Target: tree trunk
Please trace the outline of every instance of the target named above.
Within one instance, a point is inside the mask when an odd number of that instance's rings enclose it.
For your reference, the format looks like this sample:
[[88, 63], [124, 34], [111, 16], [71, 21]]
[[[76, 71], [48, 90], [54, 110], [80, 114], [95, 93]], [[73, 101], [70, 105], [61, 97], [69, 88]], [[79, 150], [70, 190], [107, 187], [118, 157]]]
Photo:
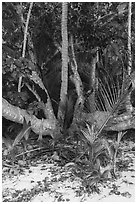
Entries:
[[62, 38], [62, 66], [61, 79], [61, 83], [60, 98], [60, 102], [58, 112], [58, 119], [60, 119], [62, 123], [63, 123], [65, 115], [65, 109], [61, 107], [64, 106], [65, 106], [66, 99], [68, 88], [68, 40], [67, 23], [67, 18], [68, 6], [67, 2], [63, 2], [62, 5], [62, 20], [61, 24]]
[[95, 112], [96, 108], [95, 101], [95, 93], [96, 89], [95, 91], [96, 87], [96, 65], [99, 59], [98, 58], [98, 48], [96, 48], [96, 53], [94, 57], [93, 57], [91, 69], [91, 77], [90, 81], [91, 79], [90, 86], [92, 90], [91, 96], [90, 94], [89, 98], [90, 111], [91, 113]]
[[[96, 109], [95, 104], [95, 93], [96, 89], [95, 91], [96, 87], [96, 65], [99, 60], [98, 57], [99, 59], [98, 51], [98, 47], [96, 47], [95, 54], [93, 57], [91, 68], [90, 77], [91, 77], [90, 80], [90, 88], [92, 89], [92, 93], [90, 94], [89, 99], [90, 112], [93, 113], [94, 113]], [[100, 17], [98, 12], [99, 6], [99, 2], [96, 2], [96, 7], [97, 13], [96, 12], [97, 21]]]
[[131, 12], [132, 4], [133, 3], [129, 2], [128, 15], [128, 75], [132, 74], [131, 73], [132, 65], [132, 59], [131, 44], [131, 36], [132, 38], [131, 33], [131, 14], [132, 16]]
[[[23, 46], [22, 57], [25, 58], [26, 46], [27, 41], [28, 29], [29, 22], [31, 11], [33, 6], [33, 2], [31, 2], [30, 5], [27, 17], [27, 19], [25, 27], [25, 29], [23, 23], [26, 21], [24, 20], [22, 11], [23, 9], [22, 3], [21, 2], [19, 6], [17, 6], [17, 11], [20, 16], [22, 28], [24, 29], [24, 37]], [[19, 77], [18, 92], [21, 92], [21, 86], [22, 80], [22, 76]]]
[[43, 135], [50, 135], [54, 137], [54, 133], [57, 126], [57, 122], [55, 118], [45, 119], [41, 120], [36, 117], [36, 116], [28, 114], [26, 110], [20, 108], [12, 105], [7, 101], [4, 99], [2, 99], [2, 116], [9, 120], [22, 124], [23, 124], [24, 118], [28, 124], [30, 121], [31, 128], [36, 134], [40, 134], [41, 133]]
[[[129, 76], [130, 76], [132, 68], [132, 58], [131, 43], [131, 36], [132, 38], [131, 33], [131, 12], [132, 4], [133, 3], [129, 2], [128, 11], [128, 69], [127, 71]], [[126, 104], [125, 102], [127, 112], [131, 112], [133, 111], [133, 107], [131, 103], [131, 95], [130, 93], [129, 96], [127, 96]]]
[[70, 78], [73, 83], [74, 83], [76, 90], [77, 96], [78, 96], [75, 106], [73, 118], [74, 119], [73, 122], [77, 117], [77, 112], [79, 108], [79, 112], [83, 109], [84, 101], [83, 90], [83, 86], [80, 76], [78, 72], [77, 62], [76, 61], [74, 47], [73, 38], [72, 34], [70, 40], [72, 54], [71, 67], [73, 74]]

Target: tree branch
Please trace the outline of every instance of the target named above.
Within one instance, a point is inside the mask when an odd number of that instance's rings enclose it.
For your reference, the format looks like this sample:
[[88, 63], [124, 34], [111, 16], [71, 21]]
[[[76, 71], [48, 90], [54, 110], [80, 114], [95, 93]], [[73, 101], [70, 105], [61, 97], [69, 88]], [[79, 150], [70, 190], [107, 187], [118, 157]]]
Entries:
[[8, 101], [3, 98], [2, 101], [2, 116], [9, 120], [22, 124], [23, 124], [24, 119], [25, 117], [27, 124], [30, 120], [31, 125], [31, 129], [37, 134], [41, 133], [42, 135], [46, 135], [50, 134], [52, 136], [54, 135], [54, 131], [55, 131], [57, 123], [57, 120], [55, 119], [45, 119], [41, 120], [36, 117], [36, 116], [28, 114], [26, 110], [20, 108], [10, 104]]

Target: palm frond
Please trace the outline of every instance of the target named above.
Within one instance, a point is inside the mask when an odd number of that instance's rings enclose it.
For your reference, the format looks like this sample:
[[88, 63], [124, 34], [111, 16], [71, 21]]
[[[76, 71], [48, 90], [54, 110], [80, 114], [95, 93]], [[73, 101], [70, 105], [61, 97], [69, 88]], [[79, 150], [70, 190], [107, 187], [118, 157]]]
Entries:
[[103, 129], [110, 119], [110, 118], [114, 116], [115, 112], [116, 114], [117, 112], [124, 101], [128, 95], [132, 90], [133, 89], [132, 82], [134, 77], [134, 73], [130, 75], [132, 76], [127, 76], [123, 81], [121, 87], [119, 83], [118, 83], [117, 87], [116, 84], [111, 81], [112, 83], [112, 85], [107, 82], [104, 85], [101, 80], [99, 81], [100, 83], [99, 87], [100, 89], [99, 93], [98, 98], [101, 102], [103, 109], [103, 111], [107, 111], [108, 112], [108, 116], [107, 117], [106, 116], [104, 121], [102, 121], [102, 124], [97, 132], [95, 137], [100, 134]]

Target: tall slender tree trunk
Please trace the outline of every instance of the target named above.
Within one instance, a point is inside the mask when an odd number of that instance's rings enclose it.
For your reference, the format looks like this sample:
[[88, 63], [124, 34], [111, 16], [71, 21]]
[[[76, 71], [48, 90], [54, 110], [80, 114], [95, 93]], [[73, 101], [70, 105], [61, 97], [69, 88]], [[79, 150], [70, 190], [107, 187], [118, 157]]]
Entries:
[[94, 57], [93, 57], [91, 69], [91, 78], [90, 82], [91, 80], [90, 85], [91, 89], [92, 87], [92, 92], [90, 96], [89, 97], [90, 112], [92, 113], [95, 112], [96, 108], [95, 101], [95, 96], [96, 82], [96, 65], [99, 59], [97, 58], [99, 58], [98, 53], [98, 46], [96, 49], [96, 53]]
[[58, 119], [61, 119], [61, 121], [64, 121], [65, 111], [66, 110], [62, 109], [62, 105], [63, 107], [65, 104], [68, 88], [68, 40], [67, 23], [67, 16], [68, 8], [68, 4], [67, 2], [63, 2], [62, 5], [62, 20], [61, 24], [62, 38], [62, 64], [61, 81], [61, 85], [60, 98], [60, 102], [58, 112]]
[[[33, 2], [31, 2], [29, 7], [29, 11], [28, 11], [26, 24], [24, 30], [24, 35], [23, 48], [22, 57], [24, 58], [25, 57], [26, 47], [27, 40], [28, 28], [29, 21], [31, 13], [31, 12], [33, 6]], [[23, 7], [21, 2], [19, 8], [18, 6], [18, 11], [17, 11], [21, 16], [20, 17], [23, 22], [21, 22], [23, 27], [24, 20], [22, 11]], [[22, 76], [20, 76], [19, 79], [18, 88], [18, 92], [21, 92], [21, 86], [22, 80]]]
[[133, 3], [129, 2], [128, 13], [128, 75], [132, 74], [131, 73], [132, 63], [132, 58], [131, 43], [131, 36], [132, 38], [131, 33], [131, 12], [132, 4]]
[[[99, 47], [96, 47], [95, 56], [93, 57], [90, 75], [91, 75], [90, 78], [91, 76], [90, 83], [90, 87], [92, 88], [92, 92], [90, 96], [89, 97], [89, 101], [90, 111], [91, 113], [95, 112], [96, 108], [95, 107], [95, 97], [96, 81], [96, 65], [99, 59], [98, 48]], [[96, 2], [96, 6], [97, 12], [96, 17], [97, 15], [97, 19], [99, 19], [98, 8], [99, 10], [99, 2]]]
[[[131, 17], [132, 13], [131, 15], [132, 4], [133, 3], [129, 2], [128, 9], [128, 69], [127, 71], [129, 76], [130, 76], [132, 68], [132, 57], [131, 42], [131, 36], [132, 38], [131, 33]], [[131, 95], [130, 93], [128, 97], [127, 95], [126, 105], [126, 109], [128, 112], [132, 112], [133, 111], [133, 107], [131, 103]]]

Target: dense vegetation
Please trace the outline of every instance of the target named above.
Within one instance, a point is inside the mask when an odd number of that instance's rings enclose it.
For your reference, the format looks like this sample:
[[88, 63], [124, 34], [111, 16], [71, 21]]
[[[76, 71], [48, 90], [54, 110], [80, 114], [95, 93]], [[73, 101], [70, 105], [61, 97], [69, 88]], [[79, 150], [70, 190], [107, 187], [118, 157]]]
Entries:
[[[28, 153], [28, 148], [33, 139], [32, 151], [36, 143], [41, 149], [45, 148], [52, 152], [56, 151], [63, 162], [72, 162], [76, 164], [78, 169], [82, 166], [80, 176], [83, 177], [86, 169], [86, 173], [91, 175], [87, 181], [87, 185], [93, 186], [98, 181], [104, 178], [106, 179], [109, 171], [116, 177], [115, 168], [115, 162], [120, 141], [127, 130], [134, 129], [134, 98], [135, 40], [135, 4], [114, 2], [96, 3], [91, 2], [87, 3], [79, 2], [63, 3], [65, 4], [55, 2], [51, 3], [19, 3], [3, 2], [2, 7], [3, 16], [2, 29], [3, 34], [2, 49], [3, 53], [2, 60], [2, 67], [3, 123], [3, 140], [10, 154], [12, 162], [16, 157], [18, 144], [23, 144], [24, 151]], [[118, 136], [116, 142], [109, 142], [107, 139], [108, 131], [113, 137], [117, 132]], [[101, 167], [105, 169], [102, 172]]]

